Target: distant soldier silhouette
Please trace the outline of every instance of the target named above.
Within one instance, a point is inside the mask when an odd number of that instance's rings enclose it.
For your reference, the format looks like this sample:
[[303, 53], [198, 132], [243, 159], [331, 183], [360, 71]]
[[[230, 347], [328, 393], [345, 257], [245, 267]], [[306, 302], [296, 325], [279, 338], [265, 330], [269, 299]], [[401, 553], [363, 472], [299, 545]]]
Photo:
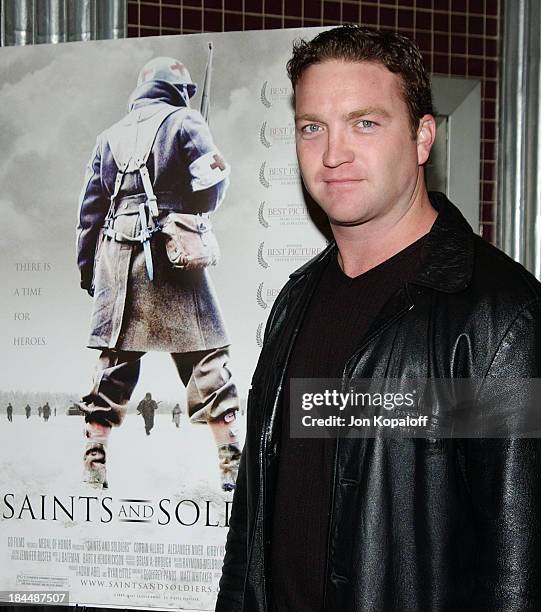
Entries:
[[38, 417], [41, 418], [42, 414], [42, 407], [40, 406], [38, 406]]
[[42, 412], [44, 421], [47, 422], [51, 414], [51, 409], [48, 403], [48, 401], [43, 407]]
[[8, 403], [7, 407], [6, 408], [6, 412], [7, 418], [9, 422], [12, 422], [13, 418], [13, 408], [11, 403]]
[[25, 408], [25, 414], [27, 419], [29, 419], [31, 415], [31, 409], [30, 405], [27, 404]]
[[143, 416], [145, 427], [146, 434], [149, 435], [154, 425], [154, 416], [155, 412], [158, 408], [158, 405], [156, 401], [152, 399], [151, 393], [146, 393], [145, 397], [139, 404], [137, 408], [137, 412]]
[[180, 420], [180, 416], [182, 412], [180, 407], [178, 403], [174, 406], [174, 407], [172, 411], [172, 419], [175, 424], [177, 428], [179, 428]]

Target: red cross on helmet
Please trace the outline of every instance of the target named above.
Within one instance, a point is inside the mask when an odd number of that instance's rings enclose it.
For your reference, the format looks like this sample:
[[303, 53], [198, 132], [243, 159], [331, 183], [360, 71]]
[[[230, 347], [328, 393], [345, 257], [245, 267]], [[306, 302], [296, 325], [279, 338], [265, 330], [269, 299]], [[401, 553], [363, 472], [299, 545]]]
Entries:
[[145, 82], [154, 80], [167, 82], [176, 85], [185, 85], [189, 99], [196, 93], [197, 88], [196, 84], [192, 81], [189, 71], [184, 64], [178, 60], [170, 57], [158, 57], [151, 60], [145, 64], [139, 73], [137, 84], [138, 86]]

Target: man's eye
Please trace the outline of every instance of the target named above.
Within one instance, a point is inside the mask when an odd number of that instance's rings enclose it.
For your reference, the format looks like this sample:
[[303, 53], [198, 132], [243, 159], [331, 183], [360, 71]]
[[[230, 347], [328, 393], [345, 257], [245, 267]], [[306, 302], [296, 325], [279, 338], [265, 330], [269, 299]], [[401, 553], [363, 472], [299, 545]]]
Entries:
[[374, 121], [363, 119], [364, 120], [360, 120], [358, 124], [360, 128], [369, 129], [375, 127], [375, 125], [376, 125]]
[[308, 134], [312, 134], [317, 133], [321, 129], [319, 125], [315, 124], [307, 124], [301, 128], [301, 131]]

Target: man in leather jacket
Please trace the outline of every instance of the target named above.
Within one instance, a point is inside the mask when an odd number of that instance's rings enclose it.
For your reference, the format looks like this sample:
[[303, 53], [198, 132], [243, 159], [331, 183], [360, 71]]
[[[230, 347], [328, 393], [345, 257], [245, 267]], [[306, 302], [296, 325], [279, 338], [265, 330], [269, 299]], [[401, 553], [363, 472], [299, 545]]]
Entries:
[[475, 235], [457, 208], [442, 194], [426, 192], [424, 169], [435, 135], [429, 80], [419, 50], [404, 36], [345, 25], [296, 44], [288, 68], [295, 94], [297, 153], [305, 187], [329, 218], [334, 239], [327, 249], [292, 275], [272, 307], [249, 397], [247, 435], [237, 482], [216, 611], [223, 612], [371, 612], [532, 611], [541, 609], [541, 447], [539, 440], [522, 437], [480, 438], [341, 438], [326, 440], [291, 438], [289, 430], [289, 381], [294, 377], [335, 377], [347, 381], [378, 378], [537, 378], [541, 356], [541, 285], [524, 268]]

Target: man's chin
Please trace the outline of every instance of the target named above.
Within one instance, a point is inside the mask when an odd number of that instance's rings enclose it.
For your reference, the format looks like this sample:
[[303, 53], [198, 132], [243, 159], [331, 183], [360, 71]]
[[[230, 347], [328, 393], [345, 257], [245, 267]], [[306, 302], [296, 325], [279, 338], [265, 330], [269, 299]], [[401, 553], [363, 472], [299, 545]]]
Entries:
[[363, 218], [360, 219], [358, 218], [339, 217], [335, 217], [328, 215], [330, 226], [351, 227], [358, 226], [364, 224], [367, 220]]

